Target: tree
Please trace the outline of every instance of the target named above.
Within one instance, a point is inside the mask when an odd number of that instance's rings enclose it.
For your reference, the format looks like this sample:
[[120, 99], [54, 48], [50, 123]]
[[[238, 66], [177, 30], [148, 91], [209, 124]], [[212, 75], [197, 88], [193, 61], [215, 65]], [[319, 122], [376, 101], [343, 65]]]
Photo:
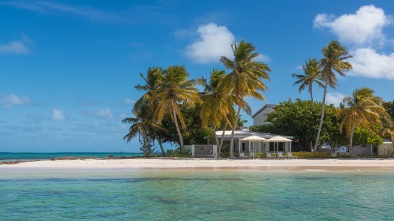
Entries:
[[139, 139], [143, 147], [142, 149], [145, 153], [151, 151], [150, 145], [150, 141], [154, 142], [154, 139], [158, 141], [162, 154], [164, 155], [164, 150], [161, 139], [159, 137], [159, 133], [166, 133], [165, 129], [154, 121], [152, 119], [154, 114], [155, 104], [152, 99], [154, 95], [155, 86], [157, 81], [161, 78], [162, 74], [162, 68], [149, 68], [146, 77], [141, 73], [140, 76], [145, 80], [145, 85], [138, 85], [134, 87], [138, 90], [147, 91], [141, 98], [137, 100], [133, 107], [132, 113], [136, 116], [134, 117], [129, 117], [122, 120], [123, 124], [124, 123], [132, 124], [129, 129], [129, 133], [124, 136], [124, 139], [127, 139], [127, 143], [139, 133]]
[[216, 134], [216, 128], [222, 127], [224, 132], [229, 122], [229, 118], [233, 112], [232, 100], [233, 102], [232, 96], [223, 92], [218, 86], [223, 79], [225, 75], [225, 70], [219, 71], [215, 69], [211, 72], [209, 83], [205, 78], [199, 79], [200, 83], [205, 86], [203, 94], [201, 96], [203, 102], [200, 113], [201, 123], [202, 121], [202, 127], [212, 127], [213, 136], [217, 145], [218, 153], [218, 157], [220, 157], [221, 148], [223, 144], [224, 133], [223, 132], [222, 137], [220, 143]]
[[386, 139], [390, 139], [394, 146], [394, 100], [391, 102], [385, 102], [384, 101], [383, 106], [387, 112], [390, 116], [390, 119], [384, 121], [384, 127], [381, 129], [380, 134]]
[[319, 143], [321, 130], [324, 118], [325, 110], [325, 100], [327, 91], [327, 87], [330, 87], [334, 89], [337, 85], [337, 78], [335, 72], [341, 76], [345, 76], [344, 72], [352, 69], [352, 65], [348, 62], [344, 61], [353, 56], [349, 55], [345, 48], [338, 43], [340, 42], [335, 41], [331, 41], [328, 46], [323, 48], [322, 51], [324, 58], [320, 59], [320, 63], [322, 70], [322, 79], [324, 83], [324, 93], [322, 103], [323, 104], [322, 109], [321, 117], [319, 126], [314, 149], [317, 150]]
[[259, 90], [264, 92], [267, 88], [262, 79], [270, 80], [268, 72], [271, 71], [267, 65], [261, 62], [255, 61], [259, 54], [260, 53], [255, 52], [255, 47], [250, 43], [242, 40], [238, 45], [236, 42], [232, 45], [232, 49], [235, 60], [231, 60], [226, 57], [222, 56], [220, 60], [227, 69], [231, 70], [231, 72], [225, 76], [219, 86], [224, 93], [232, 94], [234, 98], [234, 102], [238, 107], [234, 121], [232, 126], [232, 130], [230, 142], [230, 157], [233, 157], [233, 148], [234, 132], [237, 125], [241, 109], [243, 109], [247, 114], [251, 115], [251, 110], [248, 104], [245, 100], [246, 97], [251, 97], [263, 100], [266, 98], [259, 92]]
[[197, 92], [197, 88], [195, 86], [196, 82], [193, 80], [189, 80], [187, 79], [189, 75], [186, 70], [183, 66], [171, 66], [166, 70], [164, 70], [163, 75], [157, 82], [155, 86], [155, 94], [153, 98], [157, 105], [155, 111], [154, 118], [157, 122], [161, 122], [165, 114], [169, 114], [176, 127], [179, 138], [180, 150], [183, 151], [184, 145], [182, 134], [180, 130], [179, 123], [180, 123], [182, 129], [186, 129], [186, 127], [181, 111], [180, 105], [187, 105], [190, 107], [194, 107], [195, 104], [202, 102]]
[[311, 97], [312, 105], [314, 105], [313, 95], [312, 90], [313, 83], [317, 83], [320, 87], [324, 87], [322, 80], [321, 72], [319, 62], [318, 63], [314, 57], [313, 59], [309, 59], [307, 63], [305, 60], [305, 64], [302, 66], [304, 73], [305, 74], [292, 74], [292, 77], [294, 77], [298, 79], [293, 85], [300, 84], [299, 91], [300, 92], [306, 88], [304, 87], [308, 87], [308, 93], [309, 91]]
[[[267, 115], [267, 120], [270, 124], [258, 126], [250, 127], [250, 130], [255, 131], [292, 136], [294, 136], [294, 140], [298, 141], [302, 147], [301, 150], [306, 151], [310, 150], [310, 144], [314, 141], [320, 117], [322, 107], [322, 103], [318, 102], [311, 106], [311, 100], [303, 100], [297, 99], [293, 102], [290, 98], [289, 101], [281, 102], [275, 107], [274, 111]], [[328, 143], [332, 146], [338, 146], [346, 143], [347, 140], [345, 135], [340, 133], [338, 129], [340, 123], [340, 119], [336, 117], [337, 109], [332, 105], [327, 105], [326, 110], [326, 119], [324, 122], [324, 126], [322, 130], [321, 140], [326, 143]]]
[[349, 151], [352, 155], [353, 138], [355, 130], [358, 127], [369, 130], [372, 133], [376, 133], [374, 127], [383, 128], [383, 123], [382, 119], [390, 117], [382, 105], [383, 102], [381, 98], [373, 95], [374, 91], [368, 88], [362, 88], [354, 90], [352, 97], [344, 97], [343, 102], [347, 107], [341, 109], [339, 113], [344, 117], [340, 125], [339, 129], [342, 133], [343, 128], [345, 128], [345, 131], [350, 140], [349, 141]]

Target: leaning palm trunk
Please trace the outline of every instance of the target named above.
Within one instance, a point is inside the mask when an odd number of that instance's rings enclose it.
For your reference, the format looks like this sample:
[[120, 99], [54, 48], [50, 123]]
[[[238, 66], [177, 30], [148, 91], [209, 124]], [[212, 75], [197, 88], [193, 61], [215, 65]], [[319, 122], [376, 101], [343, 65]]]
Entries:
[[325, 110], [325, 102], [326, 94], [327, 82], [324, 88], [324, 92], [322, 104], [322, 113], [319, 126], [317, 135], [314, 149], [316, 152], [319, 144], [320, 135], [323, 122], [324, 118]]
[[310, 85], [310, 91], [312, 106], [313, 109], [314, 107], [314, 102], [312, 90], [312, 85]]
[[353, 126], [350, 134], [349, 148], [349, 152], [352, 157], [353, 154], [352, 153], [353, 135], [354, 137], [355, 126]]
[[173, 110], [173, 114], [174, 120], [178, 134], [180, 142], [180, 151], [182, 152], [184, 148], [183, 140], [182, 135], [180, 131], [177, 119], [176, 113], [174, 108], [172, 108]]
[[220, 143], [218, 149], [218, 155], [220, 158], [221, 154], [221, 150], [223, 145], [225, 132], [226, 129], [228, 124], [228, 122], [227, 120], [223, 129]]
[[165, 156], [165, 153], [161, 140], [157, 138], [159, 137], [156, 136], [155, 137], [158, 142], [160, 148], [163, 156]]
[[234, 136], [235, 128], [236, 128], [238, 120], [240, 113], [241, 108], [242, 107], [238, 106], [238, 109], [235, 121], [233, 125], [232, 130], [230, 142], [230, 156], [228, 157], [233, 158], [233, 148], [234, 142], [233, 144]]

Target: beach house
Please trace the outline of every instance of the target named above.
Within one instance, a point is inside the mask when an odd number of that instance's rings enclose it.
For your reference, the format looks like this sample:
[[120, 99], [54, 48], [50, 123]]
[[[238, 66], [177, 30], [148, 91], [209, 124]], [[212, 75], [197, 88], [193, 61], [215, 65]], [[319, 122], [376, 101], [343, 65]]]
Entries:
[[[293, 136], [285, 136], [273, 134], [258, 132], [254, 132], [247, 129], [238, 130], [234, 131], [234, 138], [233, 153], [255, 153], [271, 151], [274, 152], [285, 152], [283, 153], [291, 152], [291, 147]], [[225, 131], [216, 131], [216, 136], [221, 140], [223, 135], [223, 141], [230, 141], [232, 130], [227, 130]], [[256, 138], [248, 139], [252, 136]]]
[[252, 116], [253, 120], [253, 126], [256, 126], [268, 124], [270, 123], [266, 121], [266, 119], [268, 114], [274, 111], [274, 107], [278, 105], [270, 104], [266, 104], [260, 109]]

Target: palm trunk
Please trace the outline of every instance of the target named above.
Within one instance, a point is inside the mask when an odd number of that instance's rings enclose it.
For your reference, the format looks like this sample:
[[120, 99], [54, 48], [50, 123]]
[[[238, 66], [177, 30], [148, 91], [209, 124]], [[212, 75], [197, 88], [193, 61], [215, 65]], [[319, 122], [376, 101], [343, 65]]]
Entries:
[[352, 143], [354, 134], [355, 126], [353, 126], [350, 134], [349, 149], [349, 153], [352, 157], [353, 154], [352, 153]]
[[238, 106], [238, 109], [235, 121], [233, 125], [232, 130], [230, 142], [230, 160], [233, 156], [233, 149], [234, 143], [233, 145], [234, 135], [235, 129], [237, 125], [238, 120], [241, 108], [242, 107]]
[[159, 139], [158, 138], [155, 134], [155, 137], [159, 144], [159, 146], [161, 150], [163, 157], [165, 156], [165, 152], [163, 147], [162, 144], [161, 140]]
[[325, 102], [326, 94], [327, 82], [324, 88], [324, 92], [322, 104], [322, 113], [319, 126], [314, 149], [316, 152], [319, 144], [320, 135], [323, 122], [325, 110]]
[[216, 157], [219, 157], [219, 142], [218, 138], [216, 134], [216, 126], [214, 126], [213, 129], [213, 133], [215, 140], [216, 143], [218, 156]]
[[313, 109], [314, 107], [314, 103], [312, 89], [312, 85], [310, 85], [310, 91], [312, 106]]
[[182, 135], [180, 131], [177, 119], [176, 113], [174, 108], [172, 108], [173, 110], [173, 114], [175, 123], [179, 138], [180, 142], [180, 151], [183, 152], [184, 147]]
[[220, 157], [221, 153], [221, 150], [223, 145], [225, 132], [228, 124], [228, 121], [226, 121], [225, 126], [224, 126], [222, 134], [220, 143], [219, 148], [218, 156]]

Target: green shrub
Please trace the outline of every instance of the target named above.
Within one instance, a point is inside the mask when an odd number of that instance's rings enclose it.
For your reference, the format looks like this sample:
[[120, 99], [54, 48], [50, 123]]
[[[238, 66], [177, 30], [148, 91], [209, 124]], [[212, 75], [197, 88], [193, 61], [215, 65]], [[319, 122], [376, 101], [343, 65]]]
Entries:
[[179, 148], [178, 148], [174, 150], [167, 150], [166, 155], [167, 156], [176, 157], [191, 158], [192, 156], [191, 151], [188, 149], [182, 151], [181, 152]]
[[297, 156], [298, 159], [306, 159], [323, 158], [331, 158], [331, 153], [317, 152], [292, 152], [293, 157], [294, 156]]

